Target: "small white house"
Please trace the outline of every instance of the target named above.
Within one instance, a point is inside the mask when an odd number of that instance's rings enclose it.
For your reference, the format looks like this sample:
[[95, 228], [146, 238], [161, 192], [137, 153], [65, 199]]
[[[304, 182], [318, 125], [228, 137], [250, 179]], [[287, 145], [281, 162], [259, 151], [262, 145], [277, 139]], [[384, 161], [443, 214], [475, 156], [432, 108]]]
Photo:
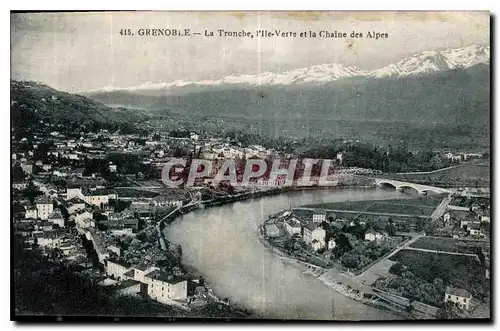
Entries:
[[39, 219], [46, 220], [48, 219], [50, 214], [52, 214], [53, 210], [53, 202], [49, 199], [44, 197], [42, 198], [41, 198], [36, 201], [36, 205], [38, 217]]
[[467, 310], [469, 309], [470, 303], [472, 296], [469, 292], [464, 289], [456, 288], [448, 286], [446, 289], [444, 302], [450, 302], [454, 304], [458, 307]]
[[[323, 228], [319, 227], [317, 223], [311, 222], [304, 227], [303, 239], [306, 244], [310, 244], [314, 247], [319, 247], [318, 249], [326, 246], [325, 239], [326, 235], [326, 231]], [[314, 239], [315, 240], [319, 243], [317, 244], [313, 244]]]
[[365, 233], [365, 240], [370, 241], [376, 241], [383, 240], [386, 236], [387, 235], [381, 232], [378, 232], [374, 230], [370, 230]]
[[483, 216], [480, 216], [480, 221], [482, 222], [486, 222], [490, 223], [490, 216], [485, 215], [481, 215]]
[[313, 215], [312, 219], [314, 223], [321, 223], [325, 221], [326, 219], [326, 213], [323, 211], [317, 211], [313, 213]]
[[299, 221], [294, 217], [292, 217], [284, 222], [286, 230], [290, 235], [299, 234], [301, 233], [301, 225]]
[[26, 208], [25, 217], [27, 219], [37, 219], [38, 211], [37, 213], [37, 208], [34, 206], [29, 206]]

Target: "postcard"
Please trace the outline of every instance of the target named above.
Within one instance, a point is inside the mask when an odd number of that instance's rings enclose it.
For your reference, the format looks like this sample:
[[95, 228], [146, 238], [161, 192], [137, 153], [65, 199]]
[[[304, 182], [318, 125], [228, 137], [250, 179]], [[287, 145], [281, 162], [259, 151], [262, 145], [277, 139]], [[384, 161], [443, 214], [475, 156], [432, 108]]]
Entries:
[[62, 12], [11, 12], [11, 90], [12, 320], [284, 321], [379, 321], [466, 320], [491, 321], [491, 193], [490, 13], [486, 11], [102, 11]]

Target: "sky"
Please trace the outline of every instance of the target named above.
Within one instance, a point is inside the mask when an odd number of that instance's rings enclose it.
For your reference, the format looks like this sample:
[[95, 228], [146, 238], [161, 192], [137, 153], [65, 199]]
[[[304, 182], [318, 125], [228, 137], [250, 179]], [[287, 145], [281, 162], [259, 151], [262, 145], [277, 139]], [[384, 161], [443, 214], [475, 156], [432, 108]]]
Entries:
[[[41, 81], [59, 90], [71, 92], [90, 90], [106, 87], [130, 87], [147, 83], [173, 82], [177, 80], [192, 81], [216, 79], [229, 75], [256, 74], [267, 71], [278, 72], [327, 63], [337, 63], [369, 70], [379, 68], [421, 51], [460, 47], [472, 44], [489, 45], [489, 12], [107, 12], [87, 13], [11, 13], [11, 79]], [[255, 37], [257, 29], [277, 30], [295, 32], [312, 31], [347, 32], [349, 38], [313, 38]], [[139, 29], [158, 29], [189, 29], [202, 35], [187, 37], [139, 36]], [[205, 30], [217, 32], [218, 28], [236, 32], [244, 30], [253, 33], [254, 37], [204, 37]], [[368, 31], [387, 33], [387, 39], [366, 38]], [[352, 31], [363, 33], [364, 38], [350, 38]], [[120, 29], [130, 29], [134, 35], [120, 35]]]

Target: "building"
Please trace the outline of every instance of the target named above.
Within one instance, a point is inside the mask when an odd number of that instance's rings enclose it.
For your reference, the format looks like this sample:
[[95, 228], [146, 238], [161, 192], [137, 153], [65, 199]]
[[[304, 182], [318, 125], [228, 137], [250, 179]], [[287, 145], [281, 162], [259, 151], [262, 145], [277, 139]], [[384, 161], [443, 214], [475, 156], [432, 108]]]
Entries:
[[444, 302], [450, 302], [454, 304], [458, 307], [462, 309], [468, 310], [470, 305], [470, 302], [472, 298], [472, 295], [467, 291], [463, 289], [451, 287], [449, 285], [446, 289]]
[[35, 233], [34, 236], [36, 239], [36, 243], [41, 247], [49, 248], [52, 249], [59, 248], [59, 247], [62, 242], [62, 238], [58, 232], [54, 231], [44, 231], [41, 233]]
[[28, 183], [24, 182], [16, 182], [18, 183], [13, 183], [12, 186], [14, 189], [20, 190], [23, 190], [27, 188], [28, 187]]
[[475, 236], [484, 236], [484, 235], [481, 230], [479, 224], [473, 224], [468, 228], [469, 230], [470, 235]]
[[481, 215], [480, 218], [480, 222], [485, 222], [490, 223], [490, 216], [486, 215]]
[[444, 214], [443, 219], [445, 223], [446, 221], [446, 223], [450, 221], [451, 219], [451, 214], [447, 212], [447, 213]]
[[108, 230], [109, 232], [110, 233], [115, 236], [129, 236], [133, 235], [133, 228], [130, 226], [125, 225], [121, 224], [117, 224], [109, 226]]
[[29, 206], [26, 208], [25, 217], [27, 219], [37, 219], [37, 215], [38, 215], [36, 206]]
[[21, 163], [21, 167], [24, 173], [28, 174], [32, 174], [33, 172], [33, 164], [29, 163]]
[[342, 152], [338, 152], [336, 156], [336, 158], [339, 164], [341, 165], [343, 160], [343, 157], [344, 153]]
[[74, 197], [69, 200], [68, 201], [67, 210], [70, 215], [75, 213], [79, 210], [84, 210], [86, 206], [86, 204], [81, 198], [77, 197]]
[[109, 200], [113, 198], [115, 199], [118, 198], [114, 195], [98, 193], [99, 192], [89, 192], [91, 193], [84, 195], [83, 200], [88, 204], [96, 206], [102, 209], [103, 209], [109, 204]]
[[328, 241], [327, 245], [327, 249], [330, 250], [335, 248], [336, 247], [336, 243], [334, 238], [332, 238]]
[[133, 268], [133, 279], [142, 283], [146, 283], [145, 276], [147, 274], [155, 270], [159, 270], [159, 268], [157, 267], [148, 265], [143, 263], [143, 264], [138, 265]]
[[326, 243], [325, 242], [326, 232], [323, 228], [319, 227], [317, 223], [311, 222], [304, 227], [303, 239], [306, 244], [313, 245], [312, 243], [315, 239], [319, 243], [315, 244], [315, 246], [320, 248], [325, 247]]
[[84, 197], [80, 187], [75, 187], [77, 188], [67, 188], [66, 193], [66, 199], [69, 200], [70, 200], [76, 197], [82, 199], [83, 201], [83, 197]]
[[284, 222], [286, 230], [290, 235], [299, 234], [301, 233], [301, 225], [299, 221], [294, 217], [292, 217]]
[[326, 221], [326, 212], [322, 211], [315, 211], [312, 218], [313, 222], [318, 224], [323, 222]]
[[169, 274], [166, 273], [159, 270], [154, 270], [144, 275], [145, 284], [147, 284], [147, 293], [150, 298], [159, 302], [167, 303], [171, 300], [182, 300], [187, 298], [188, 294], [188, 283], [186, 279]]
[[199, 135], [195, 132], [191, 132], [190, 135], [190, 139], [196, 141], [200, 140], [199, 139]]
[[48, 220], [50, 222], [54, 224], [58, 224], [59, 226], [59, 227], [63, 228], [65, 225], [64, 219], [60, 211], [56, 209], [54, 212], [49, 215]]
[[74, 219], [76, 227], [79, 232], [85, 232], [85, 230], [90, 228], [95, 227], [95, 223], [93, 219], [93, 214], [86, 211], [85, 211], [75, 216]]
[[36, 201], [36, 205], [37, 213], [38, 218], [44, 220], [48, 220], [48, 219], [51, 213], [52, 215], [53, 209], [53, 202], [49, 199], [45, 197], [42, 197]]
[[368, 230], [365, 234], [365, 240], [370, 241], [377, 241], [382, 240], [387, 236], [386, 234], [382, 232], [378, 232], [374, 230]]
[[120, 247], [119, 247], [116, 245], [109, 245], [107, 248], [107, 250], [117, 255], [117, 256], [121, 256], [121, 251]]
[[129, 277], [123, 275], [130, 269], [130, 264], [124, 261], [115, 260], [111, 259], [108, 259], [105, 264], [106, 270], [106, 274], [115, 278], [115, 279], [121, 281], [119, 280], [129, 279]]
[[84, 211], [78, 214], [74, 217], [75, 222], [78, 223], [84, 220], [88, 219], [92, 220], [93, 218], [93, 213], [91, 213], [87, 211]]
[[317, 251], [324, 247], [325, 246], [320, 243], [322, 242], [320, 242], [316, 239], [314, 239], [311, 243], [312, 248], [316, 251]]
[[451, 159], [455, 156], [452, 154], [454, 153], [448, 152], [444, 154], [445, 158], [450, 159]]

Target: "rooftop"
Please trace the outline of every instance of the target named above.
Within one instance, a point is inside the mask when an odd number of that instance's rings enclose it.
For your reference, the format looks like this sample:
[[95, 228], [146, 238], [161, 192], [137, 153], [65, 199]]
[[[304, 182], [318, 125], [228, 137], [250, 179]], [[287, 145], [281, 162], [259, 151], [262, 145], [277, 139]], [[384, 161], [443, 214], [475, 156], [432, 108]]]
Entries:
[[176, 276], [172, 274], [169, 274], [165, 272], [158, 270], [154, 270], [145, 275], [147, 277], [171, 284], [175, 284], [186, 280], [185, 277]]
[[36, 204], [52, 204], [52, 200], [49, 198], [44, 196], [42, 197], [41, 197], [36, 200]]
[[311, 231], [312, 231], [316, 230], [318, 226], [317, 225], [317, 224], [313, 222], [309, 222], [305, 227], [307, 229]]
[[86, 203], [83, 200], [78, 197], [74, 197], [71, 199], [67, 201], [73, 204], [79, 204]]
[[63, 217], [59, 209], [55, 209], [49, 216], [49, 219], [58, 219]]
[[132, 265], [126, 261], [122, 259], [111, 258], [107, 260], [109, 262], [120, 265], [124, 267], [128, 268]]
[[455, 288], [450, 286], [448, 286], [445, 293], [466, 298], [470, 298], [472, 297], [471, 295], [467, 290], [459, 288]]
[[325, 215], [326, 217], [326, 211], [317, 209], [317, 210], [314, 211], [313, 215]]
[[287, 220], [286, 221], [290, 226], [295, 227], [301, 227], [301, 225], [297, 218], [293, 217]]

